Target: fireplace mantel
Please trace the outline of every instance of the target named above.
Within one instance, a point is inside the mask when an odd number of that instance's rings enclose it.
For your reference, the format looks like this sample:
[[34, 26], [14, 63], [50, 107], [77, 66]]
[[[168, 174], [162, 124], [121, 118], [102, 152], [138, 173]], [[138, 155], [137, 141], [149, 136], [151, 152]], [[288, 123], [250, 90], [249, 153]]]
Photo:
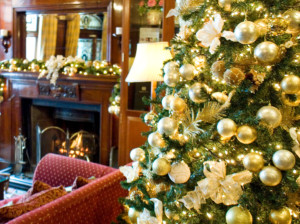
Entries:
[[100, 109], [99, 157], [100, 164], [109, 164], [109, 154], [110, 150], [113, 145], [114, 133], [112, 129], [112, 125], [113, 121], [112, 117], [108, 112], [109, 100], [114, 84], [117, 83], [118, 77], [110, 76], [75, 75], [73, 76], [60, 75], [56, 86], [50, 85], [49, 81], [43, 78], [38, 80], [39, 73], [27, 72], [12, 72], [0, 71], [0, 73], [6, 80], [6, 85], [4, 95], [4, 100], [0, 105], [0, 157], [10, 161], [14, 161], [14, 136], [18, 135], [19, 131], [22, 127], [22, 120], [27, 119], [23, 117], [21, 99], [42, 99], [51, 101], [70, 102], [84, 104], [99, 105]]

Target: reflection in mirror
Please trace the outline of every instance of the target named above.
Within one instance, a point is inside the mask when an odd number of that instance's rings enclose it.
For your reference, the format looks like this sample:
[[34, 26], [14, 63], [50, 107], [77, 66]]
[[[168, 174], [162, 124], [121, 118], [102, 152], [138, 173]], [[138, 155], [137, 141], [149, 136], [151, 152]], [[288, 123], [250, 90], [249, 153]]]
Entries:
[[58, 14], [26, 14], [26, 58], [29, 60], [37, 59], [46, 61], [53, 55], [62, 55], [66, 57], [70, 56], [74, 57], [76, 56], [85, 60], [85, 61], [94, 60], [106, 60], [107, 26], [107, 16], [105, 12], [103, 13], [94, 14], [82, 13], [73, 13], [60, 15]]

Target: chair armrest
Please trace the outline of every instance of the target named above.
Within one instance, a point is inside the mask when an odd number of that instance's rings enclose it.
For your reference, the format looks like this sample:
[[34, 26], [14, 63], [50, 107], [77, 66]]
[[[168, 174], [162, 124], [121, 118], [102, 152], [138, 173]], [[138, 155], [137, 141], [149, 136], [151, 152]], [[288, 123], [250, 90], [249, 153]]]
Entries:
[[122, 206], [118, 202], [118, 197], [125, 197], [129, 192], [121, 188], [120, 181], [124, 180], [124, 177], [120, 171], [117, 170], [80, 188], [52, 202], [19, 217], [7, 223], [10, 224], [30, 223], [49, 224], [55, 224], [59, 223], [61, 224], [78, 223], [87, 224], [85, 223], [94, 224], [107, 224], [115, 221], [117, 216], [121, 213]]
[[73, 182], [77, 176], [81, 176], [87, 178], [94, 176], [97, 178], [101, 177], [116, 170], [116, 169], [106, 166], [90, 162], [87, 162], [83, 160], [77, 159], [55, 154], [49, 153], [41, 159], [37, 166], [34, 174], [33, 181], [38, 180], [42, 181], [52, 186], [60, 186], [58, 185], [68, 186], [72, 185]]

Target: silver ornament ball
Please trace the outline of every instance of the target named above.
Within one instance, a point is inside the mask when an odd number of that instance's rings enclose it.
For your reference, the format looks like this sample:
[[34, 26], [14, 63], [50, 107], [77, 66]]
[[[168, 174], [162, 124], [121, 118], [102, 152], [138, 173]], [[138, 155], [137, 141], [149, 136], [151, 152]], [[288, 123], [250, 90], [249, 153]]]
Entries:
[[171, 105], [170, 107], [172, 100], [173, 102], [174, 96], [172, 95], [169, 95], [165, 96], [162, 100], [162, 105], [164, 109], [169, 110], [171, 109]]
[[226, 223], [229, 224], [252, 224], [253, 220], [251, 213], [245, 208], [238, 206], [234, 206], [227, 211], [226, 216]]
[[273, 166], [266, 166], [261, 171], [260, 170], [259, 177], [263, 184], [265, 184], [267, 186], [276, 186], [280, 183], [282, 179], [282, 175], [280, 170]]
[[254, 50], [254, 56], [262, 63], [269, 64], [274, 62], [278, 58], [279, 52], [279, 47], [274, 43], [269, 41], [265, 41], [257, 45]]
[[187, 80], [192, 80], [194, 78], [195, 74], [194, 71], [195, 73], [195, 67], [191, 64], [185, 64], [181, 66], [179, 70], [179, 72], [184, 79]]
[[165, 143], [165, 142], [161, 134], [157, 132], [155, 132], [151, 133], [148, 137], [148, 143], [153, 147], [161, 148], [164, 147]]
[[202, 84], [200, 83], [195, 83], [190, 87], [189, 92], [189, 97], [192, 101], [196, 103], [200, 103], [205, 102], [205, 98], [203, 97], [203, 93]]
[[256, 23], [254, 23], [250, 21], [246, 21], [238, 24], [234, 31], [234, 34], [238, 42], [242, 43], [243, 44], [250, 44], [256, 41], [256, 40], [258, 36], [258, 30], [255, 24]]
[[176, 62], [172, 61], [167, 63], [166, 63], [164, 67], [164, 73], [178, 72], [178, 64]]
[[286, 171], [287, 170], [289, 170], [293, 168], [296, 162], [296, 159], [293, 153], [287, 150], [280, 150], [276, 152], [275, 152], [272, 157], [272, 160], [274, 164], [278, 169]]
[[174, 133], [177, 129], [177, 122], [171, 118], [169, 117], [165, 117], [161, 119], [160, 120], [157, 125], [157, 129], [160, 134], [165, 134], [169, 136], [170, 135], [174, 134]]
[[135, 148], [131, 150], [130, 153], [130, 157], [132, 161], [143, 161], [145, 158], [145, 153], [143, 149], [141, 148]]
[[258, 110], [257, 115], [256, 115], [258, 119], [262, 121], [266, 124], [272, 128], [275, 128], [279, 126], [282, 120], [282, 116], [280, 111], [275, 107], [271, 106], [264, 106]]
[[172, 164], [171, 169], [171, 170], [168, 174], [169, 178], [175, 183], [180, 184], [185, 183], [189, 180], [191, 173], [189, 166], [184, 162], [180, 162]]
[[179, 82], [180, 78], [180, 76], [178, 72], [176, 71], [172, 71], [170, 72], [165, 74], [164, 77], [164, 81], [166, 84], [167, 85], [170, 87], [175, 87], [178, 82]]
[[217, 125], [217, 130], [220, 135], [224, 137], [229, 138], [236, 134], [237, 127], [236, 123], [232, 120], [227, 118], [220, 120]]
[[295, 94], [299, 92], [300, 90], [300, 78], [298, 76], [294, 75], [287, 75], [289, 76], [285, 76], [281, 82], [281, 87], [283, 91], [287, 94]]

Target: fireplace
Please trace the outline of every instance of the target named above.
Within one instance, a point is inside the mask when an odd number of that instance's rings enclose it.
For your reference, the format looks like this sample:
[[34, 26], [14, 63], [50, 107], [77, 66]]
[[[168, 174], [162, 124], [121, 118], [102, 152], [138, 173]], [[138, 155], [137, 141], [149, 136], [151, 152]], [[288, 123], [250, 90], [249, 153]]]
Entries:
[[[27, 162], [26, 169], [30, 169], [33, 171], [40, 157], [49, 152], [60, 153], [74, 157], [82, 155], [81, 159], [88, 159], [94, 162], [109, 165], [109, 158], [111, 149], [117, 147], [117, 132], [115, 128], [118, 121], [108, 113], [109, 99], [114, 85], [117, 81], [117, 77], [91, 76], [61, 76], [57, 81], [58, 88], [49, 85], [49, 81], [43, 79], [37, 80], [38, 73], [22, 72], [2, 72], [1, 75], [5, 77], [7, 89], [4, 94], [5, 99], [0, 108], [3, 115], [0, 118], [0, 132], [4, 134], [0, 138], [0, 158], [13, 162], [15, 161], [15, 141], [14, 137], [19, 135], [20, 131], [26, 139], [26, 147], [23, 157]], [[37, 138], [37, 128], [41, 130], [38, 135], [46, 129], [47, 135]], [[40, 151], [36, 151], [37, 147], [38, 139], [40, 139]], [[80, 152], [88, 150], [88, 158]], [[70, 94], [64, 94], [63, 90], [72, 90]], [[74, 147], [71, 146], [74, 141]], [[40, 156], [36, 154], [40, 152]]]
[[45, 154], [50, 153], [55, 153], [99, 163], [99, 139], [101, 123], [99, 119], [100, 117], [101, 105], [93, 105], [70, 102], [51, 101], [43, 99], [22, 99], [21, 103], [23, 116], [22, 125], [23, 135], [27, 137], [26, 149], [29, 156], [28, 160], [29, 164], [34, 167]]

